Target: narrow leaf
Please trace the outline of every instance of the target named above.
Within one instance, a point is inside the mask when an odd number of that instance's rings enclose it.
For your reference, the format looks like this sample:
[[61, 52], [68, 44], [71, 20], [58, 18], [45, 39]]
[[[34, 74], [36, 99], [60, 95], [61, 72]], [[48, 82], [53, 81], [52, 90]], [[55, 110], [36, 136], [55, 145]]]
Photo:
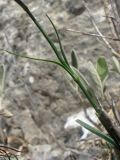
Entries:
[[[93, 89], [92, 89], [91, 85], [84, 75], [78, 70], [76, 68], [72, 67], [70, 68], [73, 70], [74, 74], [72, 74], [77, 76], [72, 77], [74, 76], [71, 76], [75, 82], [76, 82], [79, 87], [83, 92], [92, 105], [96, 111], [97, 113], [99, 109], [98, 105], [99, 107], [99, 104], [96, 96]], [[75, 77], [77, 78], [74, 78]], [[76, 79], [78, 80], [75, 80]]]
[[76, 50], [72, 50], [71, 55], [71, 62], [72, 66], [78, 69], [78, 62], [77, 57], [75, 51]]
[[57, 36], [59, 44], [63, 58], [67, 65], [69, 66], [69, 64], [64, 51], [63, 48], [59, 35], [57, 30], [54, 24], [48, 15], [47, 16], [53, 27]]
[[[89, 84], [81, 72], [78, 72], [80, 71], [73, 66], [70, 66], [73, 71], [77, 73], [75, 74], [78, 75], [80, 79], [80, 81], [82, 85], [86, 91], [87, 92]], [[73, 88], [77, 90], [75, 91], [79, 91], [80, 87], [73, 79], [69, 74], [67, 74], [69, 78], [69, 80], [72, 85], [72, 87], [75, 87]]]
[[36, 58], [30, 56], [22, 55], [15, 53], [12, 52], [7, 50], [1, 49], [0, 50], [1, 50], [15, 56], [18, 56], [23, 58], [30, 59], [38, 61], [42, 61], [51, 63], [56, 64], [62, 67], [63, 68], [64, 68], [64, 64], [63, 66], [60, 62], [53, 60], [46, 59]]
[[114, 146], [115, 148], [116, 146], [116, 144], [112, 138], [99, 130], [95, 128], [80, 120], [76, 120], [77, 124], [78, 123], [85, 128], [96, 135], [103, 139], [107, 142]]
[[108, 73], [109, 73], [108, 67], [105, 57], [102, 57], [98, 58], [96, 66], [96, 69], [100, 77], [101, 81], [103, 81], [108, 77]]
[[59, 52], [52, 41], [42, 27], [38, 22], [29, 9], [21, 0], [13, 0], [17, 3], [18, 3], [29, 16], [40, 31], [43, 35], [51, 47], [58, 58], [60, 62], [63, 62], [63, 60]]
[[[17, 3], [18, 3], [29, 16], [38, 28], [45, 38], [49, 44], [56, 55], [58, 59], [60, 62], [61, 63], [56, 62], [58, 63], [52, 61], [46, 60], [41, 60], [43, 61], [50, 62], [60, 65], [62, 67], [69, 73], [76, 83], [78, 83], [78, 84], [83, 92], [86, 96], [92, 105], [95, 107], [94, 101], [93, 103], [92, 100], [88, 96], [84, 88], [78, 79], [80, 78], [76, 77], [77, 76], [72, 74], [74, 74], [71, 69], [65, 62], [63, 58], [62, 56], [61, 58], [61, 55], [52, 41], [41, 26], [33, 15], [25, 4], [20, 0], [13, 0]], [[39, 59], [30, 58], [30, 59], [38, 60]], [[23, 57], [25, 58], [29, 58], [30, 57]]]

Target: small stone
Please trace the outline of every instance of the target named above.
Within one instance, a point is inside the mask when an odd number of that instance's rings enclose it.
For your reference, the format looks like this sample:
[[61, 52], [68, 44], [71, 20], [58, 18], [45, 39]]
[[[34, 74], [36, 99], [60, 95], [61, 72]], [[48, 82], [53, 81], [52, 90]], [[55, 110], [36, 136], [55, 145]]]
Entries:
[[35, 77], [31, 76], [29, 78], [29, 83], [33, 84], [34, 82], [34, 78]]

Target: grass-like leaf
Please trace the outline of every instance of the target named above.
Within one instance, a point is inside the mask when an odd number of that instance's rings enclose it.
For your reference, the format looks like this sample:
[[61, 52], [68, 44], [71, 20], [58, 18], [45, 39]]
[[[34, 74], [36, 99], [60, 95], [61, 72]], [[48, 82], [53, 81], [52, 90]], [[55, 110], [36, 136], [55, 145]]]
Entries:
[[60, 38], [57, 30], [54, 24], [48, 15], [46, 15], [51, 23], [54, 29], [57, 36], [60, 48], [63, 58], [67, 65], [69, 66], [69, 64], [64, 51]]
[[107, 142], [111, 144], [112, 146], [116, 147], [116, 144], [114, 140], [109, 136], [97, 129], [93, 127], [82, 121], [78, 119], [78, 120], [75, 121], [85, 128], [96, 135], [103, 139]]
[[[38, 28], [39, 30], [43, 35], [51, 47], [58, 59], [58, 61], [50, 60], [46, 59], [36, 58], [24, 55], [18, 55], [14, 53], [7, 51], [5, 52], [8, 52], [10, 54], [34, 60], [47, 62], [56, 64], [62, 67], [72, 78], [80, 88], [83, 92], [86, 97], [92, 106], [96, 111], [98, 114], [99, 116], [100, 111], [101, 111], [98, 100], [96, 97], [96, 94], [91, 94], [92, 92], [91, 88], [89, 88], [87, 89], [83, 80], [80, 75], [74, 68], [69, 65], [67, 58], [65, 55], [60, 38], [56, 28], [51, 19], [47, 16], [51, 23], [56, 33], [58, 39], [59, 45], [60, 50], [56, 47], [51, 39], [46, 32], [38, 22], [36, 19], [25, 4], [20, 0], [13, 0], [20, 5], [29, 16]], [[78, 122], [85, 127], [85, 128], [96, 134], [107, 141], [108, 142], [114, 146], [116, 146], [116, 144], [113, 139], [106, 135], [102, 133], [98, 130], [96, 130], [90, 126], [81, 121]], [[103, 126], [105, 126], [104, 123]]]
[[[73, 79], [78, 85], [81, 89], [91, 104], [95, 109], [97, 111], [98, 106], [96, 106], [97, 104], [96, 105], [96, 100], [94, 99], [95, 100], [91, 99], [91, 98], [89, 94], [84, 87], [82, 83], [79, 75], [72, 69], [70, 65], [68, 65], [65, 59], [67, 59], [63, 52], [62, 51], [62, 56], [61, 54], [52, 41], [42, 27], [38, 22], [36, 19], [25, 4], [20, 0], [13, 0], [15, 1], [20, 5], [29, 16], [35, 24], [46, 39], [50, 45], [52, 49], [56, 55], [59, 61], [59, 64], [57, 61], [57, 63], [52, 61], [53, 63], [58, 64], [58, 65], [63, 67], [70, 75]], [[56, 28], [54, 24], [52, 23], [53, 26], [56, 32]], [[49, 62], [52, 60], [41, 60], [44, 61]], [[61, 42], [59, 40], [59, 45], [63, 46], [62, 45]], [[28, 57], [22, 56], [20, 57], [29, 58], [29, 57]], [[37, 60], [39, 59], [35, 59], [30, 57], [30, 58], [31, 59]], [[58, 32], [55, 33], [58, 35]], [[52, 20], [50, 19], [49, 19], [50, 21]]]
[[72, 66], [76, 68], [77, 70], [78, 68], [78, 62], [77, 57], [75, 51], [76, 50], [72, 50], [71, 55], [71, 62]]
[[29, 16], [32, 20], [43, 35], [49, 44], [56, 55], [58, 57], [59, 61], [64, 63], [64, 60], [61, 55], [60, 55], [58, 50], [50, 38], [39, 23], [38, 22], [31, 12], [30, 11], [28, 7], [20, 0], [13, 0], [17, 2], [15, 3], [18, 3]]
[[15, 56], [19, 56], [19, 57], [33, 60], [37, 61], [41, 61], [50, 63], [57, 64], [57, 65], [62, 67], [63, 68], [65, 67], [58, 61], [46, 59], [38, 58], [33, 57], [25, 55], [20, 55], [19, 53], [19, 55], [16, 53], [14, 53], [10, 51], [2, 49], [0, 49], [0, 50], [8, 53]]

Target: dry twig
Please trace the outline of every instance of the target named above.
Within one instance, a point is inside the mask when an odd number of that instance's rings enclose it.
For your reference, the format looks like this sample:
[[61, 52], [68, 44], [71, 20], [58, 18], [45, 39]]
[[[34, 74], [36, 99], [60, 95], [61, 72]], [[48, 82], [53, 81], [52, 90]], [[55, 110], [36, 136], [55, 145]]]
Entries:
[[83, 35], [91, 36], [98, 37], [105, 38], [115, 41], [120, 41], [120, 39], [107, 36], [102, 36], [98, 34], [93, 33], [89, 33], [80, 31], [77, 31], [73, 29], [65, 29], [68, 31], [82, 34]]
[[97, 32], [101, 37], [103, 41], [106, 45], [112, 52], [112, 53], [118, 57], [120, 57], [120, 56], [111, 45], [106, 39], [101, 32], [96, 24], [93, 16], [92, 15], [90, 10], [87, 5], [85, 1], [83, 0], [83, 2], [87, 10], [91, 21], [94, 27]]

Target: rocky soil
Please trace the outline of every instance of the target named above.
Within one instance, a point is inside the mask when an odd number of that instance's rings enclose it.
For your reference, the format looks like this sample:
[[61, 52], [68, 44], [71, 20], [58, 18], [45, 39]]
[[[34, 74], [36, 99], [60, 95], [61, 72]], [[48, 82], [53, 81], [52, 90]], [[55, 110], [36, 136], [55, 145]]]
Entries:
[[[70, 159], [85, 160], [94, 159], [104, 154], [100, 149], [88, 150], [79, 151], [80, 143], [80, 137], [84, 134], [81, 127], [65, 129], [65, 125], [68, 117], [80, 112], [83, 107], [89, 107], [88, 103], [82, 95], [80, 99], [78, 94], [74, 91], [66, 77], [65, 73], [60, 68], [55, 65], [41, 62], [24, 59], [18, 57], [14, 57], [1, 51], [0, 58], [1, 63], [5, 63], [6, 70], [5, 91], [4, 95], [3, 106], [13, 113], [13, 117], [8, 119], [1, 117], [1, 125], [2, 129], [1, 138], [2, 140], [3, 134], [8, 137], [7, 144], [13, 147], [22, 148], [26, 150], [25, 159], [40, 160], [57, 160]], [[90, 20], [88, 13], [83, 4], [80, 0], [23, 0], [28, 6], [40, 23], [51, 37], [56, 45], [59, 45], [52, 27], [45, 15], [47, 13], [53, 21], [58, 29], [66, 54], [70, 61], [70, 54], [72, 49], [74, 48], [79, 58], [79, 65], [82, 69], [89, 59], [95, 62], [97, 57], [103, 55], [107, 57], [108, 63], [112, 55], [111, 51], [105, 46], [95, 37], [83, 35], [65, 30], [68, 29], [72, 29], [83, 32], [91, 32], [96, 33]], [[23, 10], [12, 0], [0, 0], [0, 48], [1, 48], [21, 54], [25, 53], [31, 56], [46, 58], [55, 58], [51, 49], [41, 34], [33, 23]], [[103, 34], [110, 35], [108, 28], [108, 24], [106, 23], [102, 4], [100, 0], [88, 0], [88, 5], [91, 10], [96, 22]], [[109, 80], [107, 86], [113, 94], [113, 96], [117, 98], [119, 94], [120, 83], [118, 83], [120, 78], [115, 76]]]

